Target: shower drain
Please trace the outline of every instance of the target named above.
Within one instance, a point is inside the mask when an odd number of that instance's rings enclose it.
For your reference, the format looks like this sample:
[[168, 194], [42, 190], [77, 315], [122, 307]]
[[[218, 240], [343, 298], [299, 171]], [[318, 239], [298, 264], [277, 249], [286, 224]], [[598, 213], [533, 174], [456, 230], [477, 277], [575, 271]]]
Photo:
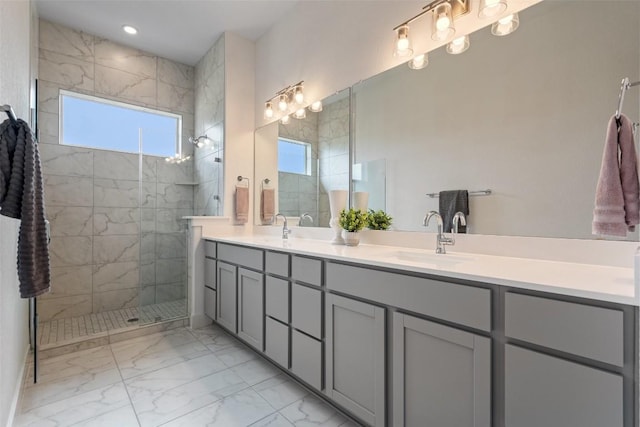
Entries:
[[132, 317], [134, 318], [130, 318], [126, 321], [132, 323], [135, 322], [136, 322], [140, 319], [136, 317]]

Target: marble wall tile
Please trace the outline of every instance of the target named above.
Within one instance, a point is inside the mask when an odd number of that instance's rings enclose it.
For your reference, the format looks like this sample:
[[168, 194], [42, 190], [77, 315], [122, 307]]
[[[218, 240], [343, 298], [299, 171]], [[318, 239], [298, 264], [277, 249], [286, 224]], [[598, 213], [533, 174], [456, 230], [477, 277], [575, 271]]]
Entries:
[[160, 284], [156, 285], [156, 303], [160, 303], [179, 300], [186, 298], [186, 279], [183, 283], [173, 284]]
[[126, 180], [138, 180], [140, 176], [139, 157], [137, 154], [126, 153], [104, 150], [94, 150], [94, 174], [95, 178]]
[[38, 314], [41, 321], [46, 321], [56, 319], [72, 317], [85, 315], [92, 312], [92, 298], [90, 294], [69, 296], [57, 298], [52, 298], [39, 300], [38, 307]]
[[44, 179], [45, 193], [45, 206], [64, 206], [93, 207], [93, 179], [81, 177], [74, 177], [54, 175], [45, 175]]
[[44, 144], [39, 147], [39, 151], [42, 164], [43, 173], [46, 175], [57, 175], [74, 176], [93, 177], [93, 155], [92, 150], [84, 148], [55, 144]]
[[140, 231], [140, 208], [120, 208], [94, 207], [93, 234], [97, 236], [112, 235], [137, 235]]
[[101, 38], [96, 38], [95, 43], [95, 63], [104, 66], [145, 77], [156, 78], [157, 62], [156, 57], [148, 53]]
[[186, 283], [186, 258], [177, 258], [175, 259], [156, 260], [156, 284]]
[[218, 170], [221, 166], [222, 163], [214, 161], [217, 157], [215, 153], [211, 154], [196, 160], [195, 165], [194, 176], [197, 182], [201, 183], [204, 182], [208, 182], [216, 180], [218, 177]]
[[91, 252], [93, 237], [89, 236], [78, 236], [70, 237], [52, 236], [49, 249], [51, 262], [51, 267], [75, 266], [88, 265], [92, 263]]
[[157, 259], [156, 250], [156, 243], [157, 237], [155, 232], [151, 232], [149, 233], [144, 233], [140, 236], [141, 240], [141, 248], [140, 261], [151, 261]]
[[93, 239], [93, 262], [96, 264], [103, 264], [119, 262], [134, 261], [138, 261], [139, 257], [140, 243], [139, 236], [135, 235], [121, 235], [119, 236], [95, 236]]
[[59, 125], [58, 114], [52, 113], [41, 112], [38, 116], [38, 141], [42, 140], [46, 143], [59, 142]]
[[77, 295], [84, 295], [91, 294], [92, 290], [92, 268], [89, 264], [85, 266], [57, 267], [51, 267], [51, 288], [50, 292], [42, 296], [40, 300]]
[[187, 236], [183, 231], [178, 233], [158, 233], [156, 236], [156, 242], [155, 253], [157, 259], [178, 258], [186, 257], [187, 252], [186, 248], [187, 242]]
[[159, 161], [157, 164], [157, 182], [162, 183], [180, 183], [191, 182], [194, 180], [193, 169], [193, 161], [189, 161], [179, 164], [173, 164], [163, 161]]
[[57, 114], [59, 113], [59, 93], [60, 87], [58, 84], [47, 82], [43, 80], [38, 80], [38, 111], [39, 113], [43, 112]]
[[156, 208], [141, 208], [141, 232], [143, 233], [156, 232]]
[[89, 62], [93, 61], [94, 53], [94, 36], [71, 28], [44, 20], [39, 20], [39, 48], [42, 49], [62, 54]]
[[339, 155], [330, 157], [329, 164], [329, 173], [332, 175], [336, 175], [348, 173], [349, 165], [349, 158], [348, 154]]
[[47, 206], [47, 218], [50, 222], [52, 236], [89, 236], [93, 234], [93, 208], [89, 207], [75, 207], [53, 206]]
[[194, 90], [171, 85], [162, 82], [158, 82], [157, 87], [157, 104], [159, 108], [164, 108], [173, 112], [179, 112], [194, 113], [194, 108], [195, 98]]
[[137, 288], [140, 280], [139, 278], [140, 272], [139, 267], [137, 262], [121, 262], [117, 263], [103, 264], [93, 266], [93, 284], [92, 288], [94, 293], [100, 292], [111, 291], [119, 289], [126, 289]]
[[139, 301], [142, 306], [154, 304], [156, 303], [155, 294], [156, 288], [156, 284], [151, 284], [153, 285], [142, 286], [138, 289], [140, 290], [139, 295]]
[[94, 185], [94, 203], [96, 207], [137, 207], [139, 206], [149, 208], [155, 207], [156, 192], [155, 183], [142, 182], [142, 196], [139, 201], [139, 181], [132, 181], [105, 179], [99, 179], [97, 178], [93, 181]]
[[99, 292], [93, 292], [93, 312], [97, 313], [105, 311], [116, 310], [126, 308], [136, 307], [139, 303], [138, 294], [138, 288], [134, 288], [130, 289], [121, 289], [113, 291]]
[[189, 206], [193, 204], [193, 188], [190, 186], [186, 186], [163, 183], [157, 183], [157, 208], [180, 208], [185, 206]]
[[120, 98], [126, 100], [147, 104], [156, 105], [156, 83], [155, 79], [141, 76], [118, 70], [100, 65], [95, 65], [95, 88], [96, 94], [103, 94]]
[[70, 88], [87, 90], [91, 91], [95, 89], [94, 72], [95, 72], [93, 63], [77, 59], [72, 57], [41, 49], [39, 59], [39, 79], [49, 82], [60, 84]]
[[143, 155], [142, 172], [142, 180], [148, 182], [155, 182], [157, 179], [157, 165], [162, 162], [162, 163], [166, 163], [165, 158], [160, 158], [156, 156]]
[[165, 83], [185, 88], [193, 89], [194, 85], [194, 67], [178, 63], [164, 58], [158, 57], [158, 80]]
[[[151, 285], [155, 286], [156, 280], [155, 271], [156, 273], [156, 264], [155, 259], [147, 260], [144, 259], [140, 261], [140, 277], [141, 285], [146, 287]], [[155, 289], [154, 291], [154, 299], [155, 297]]]

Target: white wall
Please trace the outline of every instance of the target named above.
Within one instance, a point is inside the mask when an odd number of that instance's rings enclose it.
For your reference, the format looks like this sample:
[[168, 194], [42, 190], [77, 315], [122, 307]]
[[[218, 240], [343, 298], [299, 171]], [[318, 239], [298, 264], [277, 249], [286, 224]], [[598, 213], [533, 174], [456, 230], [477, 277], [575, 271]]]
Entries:
[[[277, 91], [301, 80], [305, 80], [305, 94], [308, 102], [326, 97], [338, 91], [399, 64], [407, 60], [393, 57], [392, 53], [394, 33], [393, 28], [422, 10], [425, 1], [301, 1], [256, 43], [256, 87], [255, 110], [256, 128], [266, 124], [263, 118], [264, 102], [274, 96]], [[411, 25], [415, 53], [430, 51], [442, 45], [430, 39], [430, 16], [426, 15]], [[471, 0], [471, 13], [456, 20], [457, 33], [461, 36], [491, 23], [477, 18], [479, 0]], [[508, 10], [505, 14], [520, 10], [541, 0], [510, 0]]]
[[[27, 300], [21, 300], [19, 296], [16, 266], [17, 240], [19, 221], [0, 216], [0, 425], [8, 425], [12, 417], [21, 379], [22, 367], [28, 347], [28, 309]], [[30, 78], [32, 74], [31, 63], [31, 47], [37, 39], [32, 39], [31, 1], [0, 1], [0, 104], [10, 104], [19, 117], [27, 119], [30, 115]]]

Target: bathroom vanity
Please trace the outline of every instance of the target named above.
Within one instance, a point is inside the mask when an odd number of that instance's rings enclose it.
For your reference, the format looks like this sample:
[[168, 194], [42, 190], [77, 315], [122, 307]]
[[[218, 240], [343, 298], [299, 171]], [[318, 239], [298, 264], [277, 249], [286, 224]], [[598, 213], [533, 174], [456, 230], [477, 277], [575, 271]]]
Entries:
[[459, 253], [436, 255], [431, 251], [379, 245], [332, 246], [325, 241], [298, 239], [288, 242], [267, 236], [204, 239], [205, 267], [205, 314], [285, 371], [369, 426], [427, 426], [592, 427], [635, 426], [638, 422], [638, 305], [630, 269], [593, 265]]

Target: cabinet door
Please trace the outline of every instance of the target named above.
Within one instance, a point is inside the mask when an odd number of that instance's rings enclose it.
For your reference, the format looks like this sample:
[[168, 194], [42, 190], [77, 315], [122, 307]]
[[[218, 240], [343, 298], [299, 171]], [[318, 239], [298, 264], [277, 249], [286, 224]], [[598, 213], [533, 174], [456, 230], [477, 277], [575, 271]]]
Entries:
[[265, 354], [286, 369], [290, 368], [289, 367], [289, 327], [267, 316], [265, 319]]
[[318, 390], [323, 390], [322, 342], [306, 335], [292, 328], [291, 333], [291, 371], [307, 383]]
[[328, 293], [325, 298], [326, 310], [326, 393], [335, 401], [372, 426], [385, 426], [385, 312], [383, 308], [334, 295]]
[[263, 351], [264, 299], [264, 275], [260, 273], [255, 272], [238, 267], [238, 336], [257, 349]]
[[623, 416], [623, 380], [622, 376], [507, 344], [505, 356], [505, 424], [510, 427], [536, 427], [540, 426], [559, 427], [622, 427], [624, 423]]
[[216, 291], [213, 290], [205, 286], [205, 314], [213, 320], [217, 319], [216, 318]]
[[217, 306], [216, 321], [222, 326], [226, 328], [233, 333], [237, 333], [237, 319], [236, 319], [237, 305], [236, 267], [222, 262], [217, 262], [217, 282], [218, 286], [217, 293]]
[[211, 258], [205, 257], [205, 286], [215, 290], [216, 288], [216, 260]]
[[421, 427], [426, 426], [451, 427], [471, 426], [476, 427], [491, 427], [491, 351], [489, 338], [466, 332], [399, 313], [394, 313], [393, 322], [393, 426]]

